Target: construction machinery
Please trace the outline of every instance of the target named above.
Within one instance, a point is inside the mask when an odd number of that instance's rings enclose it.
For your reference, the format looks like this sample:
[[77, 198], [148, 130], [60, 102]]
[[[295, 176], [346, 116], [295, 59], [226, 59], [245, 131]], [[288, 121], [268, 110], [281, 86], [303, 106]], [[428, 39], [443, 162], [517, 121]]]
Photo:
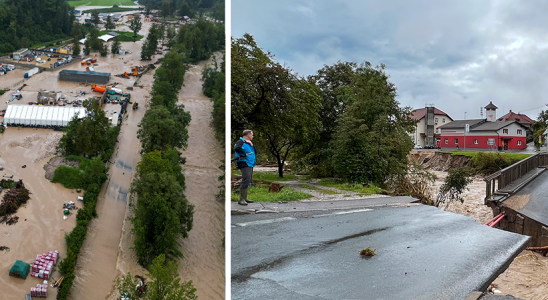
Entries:
[[138, 109], [138, 102], [134, 101], [136, 102], [133, 102], [132, 110], [133, 108], [133, 110]]
[[147, 69], [147, 67], [143, 66], [133, 66], [135, 67], [131, 67], [131, 72], [125, 72], [122, 74], [115, 75], [115, 76], [123, 78], [130, 78], [130, 76], [133, 76], [137, 78], [141, 77], [141, 76]]
[[86, 71], [90, 71], [93, 72], [94, 71], [93, 67], [86, 67]]
[[93, 91], [103, 93], [106, 91], [106, 86], [104, 85], [100, 86], [96, 86], [98, 85], [93, 84], [91, 87]]

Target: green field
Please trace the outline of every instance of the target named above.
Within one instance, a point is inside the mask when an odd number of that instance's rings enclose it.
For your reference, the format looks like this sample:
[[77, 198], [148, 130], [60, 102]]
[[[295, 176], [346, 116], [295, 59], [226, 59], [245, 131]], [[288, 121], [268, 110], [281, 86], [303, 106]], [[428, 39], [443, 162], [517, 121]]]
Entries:
[[372, 185], [353, 184], [345, 182], [340, 182], [339, 180], [331, 178], [322, 178], [317, 184], [328, 187], [332, 187], [337, 189], [349, 191], [358, 193], [361, 195], [384, 194], [386, 194], [386, 191], [376, 186], [371, 184]]
[[111, 8], [107, 8], [88, 10], [84, 10], [83, 13], [89, 13], [93, 12], [104, 13], [111, 13], [120, 12], [131, 11], [140, 10], [136, 8], [119, 8], [121, 7], [116, 8], [110, 7]]
[[[122, 42], [133, 42], [133, 32], [119, 31], [107, 30], [99, 31], [100, 35], [106, 34], [109, 32], [115, 32], [121, 34], [117, 39], [118, 40]], [[138, 41], [143, 38], [143, 36], [138, 34], [137, 33], [137, 38], [134, 40]]]
[[128, 0], [80, 0], [76, 1], [68, 1], [69, 5], [73, 7], [84, 5], [89, 6], [103, 6], [124, 5], [134, 5], [136, 4], [132, 1]]

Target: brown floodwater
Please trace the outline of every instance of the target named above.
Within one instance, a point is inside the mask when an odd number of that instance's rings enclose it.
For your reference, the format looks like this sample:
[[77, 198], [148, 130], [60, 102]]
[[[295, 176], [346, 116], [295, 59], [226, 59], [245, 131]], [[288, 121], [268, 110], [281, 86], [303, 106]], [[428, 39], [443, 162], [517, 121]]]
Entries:
[[[179, 272], [183, 280], [193, 280], [199, 299], [224, 299], [225, 282], [224, 271], [224, 249], [222, 242], [224, 231], [224, 203], [215, 199], [220, 183], [216, 178], [224, 172], [218, 169], [224, 152], [220, 144], [215, 140], [211, 122], [212, 103], [201, 91], [201, 71], [206, 62], [202, 62], [186, 73], [184, 86], [179, 94], [179, 100], [193, 116], [189, 129], [189, 147], [183, 152], [188, 162], [184, 166], [187, 186], [185, 194], [190, 202], [195, 205], [194, 226], [187, 239], [181, 240], [184, 258], [179, 261]], [[116, 299], [115, 282], [120, 275], [128, 273], [144, 275], [148, 272], [139, 265], [132, 247], [134, 239], [131, 233], [131, 223], [126, 220], [130, 213], [128, 206], [129, 190], [135, 167], [140, 158], [140, 145], [136, 136], [137, 126], [145, 112], [145, 105], [149, 98], [153, 79], [153, 71], [141, 78], [142, 89], [137, 87], [131, 92], [133, 101], [139, 102], [140, 110], [129, 110], [123, 122], [117, 148], [111, 159], [108, 181], [102, 187], [97, 206], [98, 217], [90, 222], [87, 236], [80, 253], [70, 299]], [[46, 135], [53, 130], [9, 128], [0, 138], [0, 165], [5, 168], [0, 174], [14, 175], [14, 179], [23, 179], [27, 187], [33, 193], [27, 205], [19, 209], [20, 222], [13, 226], [0, 225], [0, 245], [12, 248], [10, 252], [0, 251], [0, 285], [0, 299], [19, 299], [41, 280], [30, 278], [23, 280], [7, 276], [8, 270], [17, 259], [32, 262], [37, 254], [53, 250], [60, 250], [62, 259], [67, 251], [63, 236], [75, 226], [74, 215], [63, 221], [62, 204], [66, 201], [74, 201], [78, 194], [73, 190], [66, 189], [45, 179], [43, 167], [48, 159], [33, 163], [33, 159], [40, 156], [40, 146]], [[69, 100], [88, 98], [90, 87], [83, 84], [57, 81], [59, 69], [54, 72], [42, 72], [25, 81], [27, 85], [23, 91], [23, 99], [13, 103], [20, 104], [35, 100], [38, 91], [42, 89], [60, 91]], [[132, 54], [103, 58], [94, 53], [89, 56], [99, 59], [95, 71], [119, 74], [129, 70], [131, 66], [145, 64], [139, 60], [142, 41], [135, 42], [122, 42], [122, 48], [132, 50]], [[42, 138], [34, 142], [29, 149], [19, 147], [11, 148], [7, 145], [13, 141], [21, 141], [32, 134], [37, 134]], [[11, 72], [0, 78], [0, 86], [19, 81], [20, 72]], [[124, 79], [112, 76], [110, 83], [118, 82], [123, 88], [134, 84], [134, 79]], [[108, 104], [104, 108], [109, 116], [119, 111], [119, 106]], [[0, 109], [6, 109], [9, 95], [0, 96]], [[144, 22], [140, 34], [145, 36], [152, 23]], [[83, 70], [79, 63], [61, 68], [71, 70]], [[56, 290], [50, 287], [48, 299], [55, 299]], [[89, 92], [84, 98], [79, 96], [80, 91]], [[59, 278], [58, 274], [54, 272], [52, 277]], [[153, 61], [161, 57], [156, 55]], [[21, 168], [24, 163], [27, 167]]]
[[[179, 103], [184, 104], [186, 110], [190, 112], [192, 119], [188, 129], [189, 134], [188, 147], [182, 154], [186, 159], [185, 169], [186, 183], [185, 195], [190, 202], [195, 205], [194, 224], [188, 239], [182, 240], [182, 252], [185, 257], [179, 261], [179, 272], [184, 280], [192, 280], [197, 290], [198, 299], [225, 299], [225, 250], [223, 246], [223, 241], [225, 222], [225, 212], [224, 199], [217, 201], [215, 197], [219, 190], [218, 186], [225, 183], [218, 181], [218, 177], [224, 173], [219, 167], [224, 156], [224, 147], [215, 139], [211, 113], [213, 109], [213, 102], [202, 93], [201, 71], [207, 63], [203, 61], [197, 65], [190, 68], [186, 73], [184, 79], [184, 85], [179, 94]], [[223, 57], [220, 53], [216, 53], [217, 61]]]
[[[76, 224], [75, 214], [70, 215], [65, 221], [63, 217], [63, 202], [74, 201], [78, 207], [83, 207], [82, 203], [77, 200], [78, 193], [74, 190], [67, 189], [59, 184], [53, 184], [44, 177], [45, 173], [43, 167], [50, 158], [32, 162], [41, 155], [40, 147], [45, 140], [46, 135], [54, 130], [40, 129], [29, 129], [8, 128], [0, 137], [0, 166], [4, 167], [4, 171], [0, 171], [0, 179], [13, 175], [14, 180], [22, 179], [27, 189], [32, 193], [27, 204], [19, 208], [15, 215], [19, 217], [19, 222], [13, 225], [0, 224], [0, 246], [6, 246], [10, 248], [10, 252], [0, 251], [0, 299], [15, 300], [24, 298], [24, 294], [30, 293], [30, 288], [42, 283], [42, 279], [32, 277], [29, 275], [25, 280], [8, 276], [9, 269], [17, 259], [32, 264], [37, 255], [52, 250], [59, 250], [62, 258], [66, 257], [66, 245], [64, 239], [64, 234], [70, 232]], [[12, 141], [22, 142], [27, 136], [36, 135], [41, 138], [32, 142], [29, 148], [18, 147], [8, 147]], [[57, 291], [50, 287], [47, 299], [55, 299]], [[58, 264], [54, 269], [52, 276], [59, 279]], [[1, 192], [0, 197], [5, 193]], [[26, 164], [26, 168], [21, 167]]]

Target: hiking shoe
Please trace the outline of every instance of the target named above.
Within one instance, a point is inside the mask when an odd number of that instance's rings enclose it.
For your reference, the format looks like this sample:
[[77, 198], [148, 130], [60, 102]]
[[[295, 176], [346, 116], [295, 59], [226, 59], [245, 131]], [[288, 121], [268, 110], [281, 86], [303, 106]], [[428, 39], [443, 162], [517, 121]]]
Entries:
[[248, 205], [246, 201], [242, 200], [241, 200], [237, 203], [240, 205], [244, 205], [244, 206]]
[[245, 202], [249, 203], [253, 203], [256, 201], [251, 201], [253, 200], [246, 199]]

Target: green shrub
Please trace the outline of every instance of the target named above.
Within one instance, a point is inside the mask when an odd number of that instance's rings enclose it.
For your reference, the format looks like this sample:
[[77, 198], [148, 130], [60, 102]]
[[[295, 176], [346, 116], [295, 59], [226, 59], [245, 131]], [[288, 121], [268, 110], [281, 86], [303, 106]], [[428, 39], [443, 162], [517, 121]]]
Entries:
[[498, 153], [490, 153], [480, 152], [472, 158], [471, 163], [472, 172], [478, 174], [483, 174], [488, 175], [496, 172], [507, 167], [516, 162], [520, 159], [514, 159], [507, 156], [504, 156]]
[[446, 178], [444, 184], [441, 185], [436, 201], [435, 206], [439, 207], [440, 204], [445, 203], [447, 207], [453, 200], [458, 200], [462, 203], [464, 200], [460, 195], [465, 191], [468, 184], [472, 182], [472, 178], [469, 178], [470, 172], [467, 168], [454, 168], [450, 169]]
[[54, 171], [54, 176], [52, 180], [53, 183], [61, 183], [65, 187], [70, 189], [83, 188], [82, 179], [83, 172], [82, 170], [69, 167], [65, 166], [60, 166]]
[[0, 95], [2, 95], [7, 91], [4, 90], [0, 90]]

